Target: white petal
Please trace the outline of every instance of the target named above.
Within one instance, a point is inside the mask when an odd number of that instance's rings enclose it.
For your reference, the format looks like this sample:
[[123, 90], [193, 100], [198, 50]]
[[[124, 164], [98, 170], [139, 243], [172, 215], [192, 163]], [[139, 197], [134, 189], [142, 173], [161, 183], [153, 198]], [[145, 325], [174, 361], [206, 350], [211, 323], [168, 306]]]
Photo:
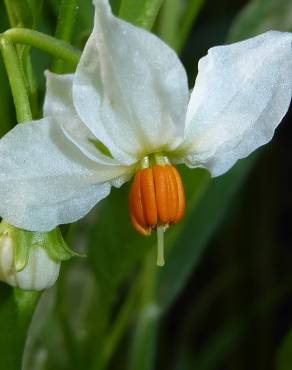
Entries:
[[28, 262], [23, 270], [19, 272], [15, 272], [14, 265], [14, 255], [12, 238], [9, 236], [4, 234], [1, 238], [0, 249], [0, 280], [5, 282], [14, 287], [17, 287], [24, 290], [43, 290], [53, 286], [58, 277], [60, 268], [60, 262], [56, 262], [51, 259], [43, 248], [39, 247], [30, 247]]
[[43, 110], [45, 116], [53, 117], [54, 121], [56, 121], [62, 129], [67, 138], [73, 142], [86, 156], [100, 164], [106, 164], [112, 166], [120, 165], [121, 163], [101, 153], [93, 143], [97, 139], [80, 119], [74, 107], [72, 98], [73, 74], [57, 75], [46, 70], [46, 92]]
[[139, 159], [143, 154], [158, 150], [170, 150], [178, 145], [179, 139], [183, 132], [183, 128], [188, 96], [187, 80], [185, 71], [175, 53], [165, 44], [154, 35], [142, 29], [136, 27], [113, 16], [107, 0], [96, 0], [95, 27], [86, 45], [74, 78], [73, 91], [73, 101], [79, 116], [92, 132], [109, 148], [112, 155], [128, 164], [133, 163]]
[[120, 167], [102, 166], [88, 159], [63, 134], [58, 125], [47, 118], [39, 121], [18, 125], [0, 140], [0, 216], [17, 227], [34, 231], [49, 231], [57, 225], [75, 221], [82, 217], [100, 200], [107, 196], [110, 191], [110, 185], [107, 181], [124, 174], [124, 169]]
[[208, 55], [199, 61], [199, 72], [194, 89], [191, 96], [187, 114], [185, 134], [185, 146], [188, 152], [185, 158], [187, 165], [194, 167], [206, 167], [214, 177], [223, 174], [239, 159], [245, 157], [257, 148], [271, 140], [275, 129], [287, 111], [291, 100], [292, 88], [292, 34], [272, 31], [244, 41], [227, 46], [217, 47], [210, 49]]

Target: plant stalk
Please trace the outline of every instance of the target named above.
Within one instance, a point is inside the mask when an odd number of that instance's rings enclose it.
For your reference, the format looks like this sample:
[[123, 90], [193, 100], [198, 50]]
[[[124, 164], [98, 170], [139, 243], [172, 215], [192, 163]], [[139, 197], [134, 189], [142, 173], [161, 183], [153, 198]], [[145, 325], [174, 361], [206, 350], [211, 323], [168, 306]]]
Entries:
[[79, 61], [81, 54], [80, 50], [76, 49], [71, 45], [64, 41], [34, 30], [23, 28], [13, 28], [8, 30], [3, 34], [5, 39], [9, 40], [14, 43], [18, 43], [22, 44], [29, 45], [36, 48], [48, 53], [59, 59], [62, 59], [73, 67], [76, 67]]
[[17, 121], [20, 122], [30, 121], [32, 118], [29, 99], [26, 87], [25, 82], [20, 63], [17, 53], [13, 44], [10, 40], [5, 37], [0, 37], [0, 48], [8, 77], [11, 89], [15, 107], [16, 111]]
[[[58, 18], [57, 26], [55, 36], [57, 39], [69, 42], [71, 41], [74, 28], [79, 7], [79, 0], [62, 0], [60, 7]], [[64, 61], [57, 58], [53, 60], [52, 70], [56, 73], [62, 73], [64, 70]]]

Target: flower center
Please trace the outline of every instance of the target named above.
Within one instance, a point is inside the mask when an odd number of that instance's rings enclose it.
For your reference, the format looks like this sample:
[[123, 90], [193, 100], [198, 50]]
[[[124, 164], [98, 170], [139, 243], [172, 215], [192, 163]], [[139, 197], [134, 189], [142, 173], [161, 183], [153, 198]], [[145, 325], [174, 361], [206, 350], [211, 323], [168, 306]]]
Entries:
[[163, 249], [164, 239], [164, 232], [171, 224], [179, 222], [183, 218], [185, 207], [185, 197], [183, 184], [179, 173], [175, 167], [167, 163], [168, 164], [155, 164], [150, 167], [138, 170], [134, 177], [129, 196], [129, 208], [131, 220], [134, 227], [139, 233], [146, 236], [150, 235], [153, 229], [157, 229], [158, 241], [158, 251], [157, 264], [160, 266], [164, 265]]

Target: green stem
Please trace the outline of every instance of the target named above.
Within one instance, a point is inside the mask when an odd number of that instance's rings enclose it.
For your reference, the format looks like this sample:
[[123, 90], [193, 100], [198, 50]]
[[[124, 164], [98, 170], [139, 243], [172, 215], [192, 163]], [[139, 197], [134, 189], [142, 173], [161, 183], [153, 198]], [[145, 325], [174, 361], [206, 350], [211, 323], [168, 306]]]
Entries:
[[[20, 355], [24, 353], [24, 346], [27, 336], [27, 334], [32, 317], [35, 310], [41, 294], [41, 292], [31, 291], [24, 291], [18, 288], [14, 288], [13, 293], [14, 295], [14, 299], [16, 306], [17, 313], [15, 325], [15, 332], [17, 336], [17, 344], [18, 348], [14, 348], [14, 351]], [[18, 359], [21, 361], [21, 358]]]
[[6, 31], [3, 35], [8, 39], [13, 42], [32, 46], [48, 53], [56, 57], [65, 61], [71, 65], [76, 67], [79, 61], [81, 54], [80, 50], [77, 49], [62, 40], [59, 40], [53, 37], [37, 31], [24, 28], [13, 28]]
[[4, 0], [5, 5], [9, 20], [9, 22], [12, 27], [16, 27], [18, 22], [17, 23], [17, 18], [13, 7], [11, 6], [12, 4], [10, 0]]
[[18, 310], [17, 309], [19, 322], [21, 325], [25, 324], [30, 323], [31, 318], [39, 299], [41, 293], [36, 291], [24, 291], [20, 289], [16, 288], [14, 288], [14, 297]]
[[78, 8], [79, 0], [62, 0], [60, 7], [57, 26], [55, 36], [58, 39], [63, 40], [68, 42], [71, 40], [76, 18], [78, 12]]
[[[36, 78], [35, 78], [31, 63], [30, 47], [26, 45], [17, 45], [16, 50], [24, 76], [26, 86], [30, 102], [31, 109], [33, 118], [39, 117], [38, 100], [38, 96], [36, 82]], [[7, 12], [8, 13], [11, 27], [26, 27], [30, 28], [34, 26], [37, 15], [33, 16], [32, 11], [29, 3], [25, 0], [5, 0], [5, 4]], [[42, 6], [42, 1], [39, 1], [39, 11]]]
[[37, 87], [36, 78], [35, 74], [33, 70], [30, 52], [30, 48], [29, 46], [25, 46], [24, 54], [22, 60], [23, 70], [26, 80], [26, 84], [29, 95], [30, 104], [33, 118], [39, 118], [40, 115], [39, 102]]
[[21, 67], [19, 60], [14, 46], [10, 40], [4, 37], [0, 37], [0, 47], [7, 73], [14, 101], [16, 112], [18, 122], [31, 121], [32, 117], [29, 100]]
[[[55, 36], [56, 38], [67, 42], [71, 42], [74, 26], [76, 21], [76, 17], [78, 12], [78, 8], [79, 0], [62, 0], [60, 7], [57, 25]], [[64, 69], [64, 62], [58, 59], [55, 59], [52, 66], [52, 70], [57, 73], [62, 73]]]

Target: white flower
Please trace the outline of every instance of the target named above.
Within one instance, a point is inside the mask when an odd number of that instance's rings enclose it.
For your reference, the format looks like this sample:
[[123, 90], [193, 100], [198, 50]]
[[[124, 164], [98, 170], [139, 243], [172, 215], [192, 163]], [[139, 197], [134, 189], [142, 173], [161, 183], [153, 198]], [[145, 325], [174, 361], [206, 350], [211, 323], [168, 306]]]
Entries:
[[[56, 281], [58, 277], [61, 263], [60, 261], [57, 262], [50, 258], [44, 247], [39, 245], [29, 237], [28, 232], [18, 229], [2, 221], [0, 225], [0, 280], [14, 287], [17, 287], [24, 290], [35, 290], [37, 291], [46, 289], [52, 286]], [[20, 250], [20, 248], [27, 251], [28, 255], [24, 257]]]
[[[44, 110], [45, 119], [17, 126], [0, 141], [0, 215], [14, 225], [30, 230], [47, 231], [60, 224], [73, 222], [84, 216], [99, 201], [108, 195], [112, 186], [120, 186], [136, 172], [130, 198], [131, 218], [136, 229], [146, 234], [158, 225], [159, 230], [166, 225], [179, 220], [184, 208], [183, 190], [176, 172], [170, 164], [183, 162], [190, 167], [205, 167], [214, 177], [223, 174], [239, 159], [245, 157], [257, 148], [271, 140], [275, 129], [285, 114], [291, 101], [292, 81], [292, 34], [274, 31], [231, 45], [211, 48], [206, 56], [200, 60], [198, 76], [190, 97], [185, 71], [176, 54], [156, 36], [119, 19], [112, 14], [107, 0], [95, 0], [96, 7], [94, 28], [86, 45], [75, 74], [59, 75], [47, 73], [47, 89]], [[151, 165], [161, 163], [154, 176]], [[148, 172], [140, 171], [149, 166]]]

